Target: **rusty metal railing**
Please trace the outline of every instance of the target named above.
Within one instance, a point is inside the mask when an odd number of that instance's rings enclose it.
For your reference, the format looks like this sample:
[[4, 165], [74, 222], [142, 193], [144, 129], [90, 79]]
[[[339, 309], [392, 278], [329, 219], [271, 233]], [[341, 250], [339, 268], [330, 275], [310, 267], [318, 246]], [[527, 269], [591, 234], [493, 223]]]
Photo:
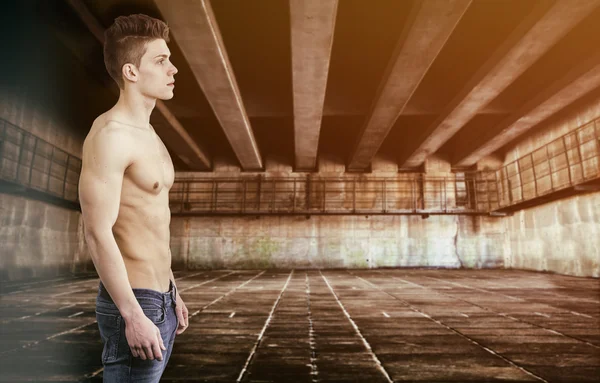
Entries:
[[262, 176], [228, 179], [219, 178], [211, 179], [177, 179], [170, 193], [171, 213], [176, 214], [357, 214], [486, 214], [493, 208], [497, 208], [497, 193], [494, 189], [493, 173], [457, 173], [451, 177], [428, 177], [422, 174], [404, 174], [395, 178], [357, 177], [325, 178], [313, 176], [281, 178], [271, 178]]
[[81, 160], [34, 135], [3, 119], [0, 119], [0, 179], [24, 187], [37, 191], [71, 202], [78, 202], [78, 185], [81, 166]]
[[[434, 177], [418, 173], [407, 173], [385, 178], [364, 175], [360, 176], [348, 175], [337, 178], [325, 178], [318, 175], [302, 175], [284, 178], [262, 175], [233, 178], [211, 178], [177, 179], [170, 192], [170, 206], [173, 214], [309, 214], [488, 214], [566, 189], [600, 179], [600, 119], [597, 119], [508, 164], [497, 171], [455, 173], [447, 177]], [[81, 168], [81, 160], [12, 124], [0, 118], [0, 180], [44, 193], [77, 204], [79, 175]]]
[[494, 173], [496, 173], [499, 207], [504, 208], [528, 201], [595, 180], [600, 179], [600, 119], [596, 119], [571, 132], [557, 138], [548, 144], [506, 165]]

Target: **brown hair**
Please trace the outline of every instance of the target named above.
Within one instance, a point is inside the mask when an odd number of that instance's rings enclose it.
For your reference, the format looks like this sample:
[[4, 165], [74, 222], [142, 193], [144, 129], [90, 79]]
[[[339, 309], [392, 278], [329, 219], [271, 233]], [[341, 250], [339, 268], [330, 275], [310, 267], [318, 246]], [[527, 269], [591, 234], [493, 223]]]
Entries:
[[158, 39], [163, 39], [169, 43], [169, 29], [166, 23], [158, 19], [153, 18], [143, 14], [135, 14], [133, 15], [117, 17], [112, 25], [105, 31], [104, 54], [104, 60], [106, 68], [111, 77], [115, 80], [120, 88], [124, 90], [124, 81], [122, 75], [122, 66], [128, 63], [134, 64], [138, 68], [141, 63], [141, 59], [146, 50], [146, 43]]

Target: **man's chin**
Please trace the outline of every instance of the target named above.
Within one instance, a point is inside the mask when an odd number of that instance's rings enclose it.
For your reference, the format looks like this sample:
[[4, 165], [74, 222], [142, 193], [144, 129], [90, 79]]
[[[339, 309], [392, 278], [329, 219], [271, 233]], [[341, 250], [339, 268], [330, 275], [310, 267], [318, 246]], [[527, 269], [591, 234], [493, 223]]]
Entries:
[[169, 92], [165, 94], [160, 95], [162, 96], [157, 97], [158, 99], [163, 100], [163, 101], [172, 99], [174, 96], [174, 92], [172, 91]]

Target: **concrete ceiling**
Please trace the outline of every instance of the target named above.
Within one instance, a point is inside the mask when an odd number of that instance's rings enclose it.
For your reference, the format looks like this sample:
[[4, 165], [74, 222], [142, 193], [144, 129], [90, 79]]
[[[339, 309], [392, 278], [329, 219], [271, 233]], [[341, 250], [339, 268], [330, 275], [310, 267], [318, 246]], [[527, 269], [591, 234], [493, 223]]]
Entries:
[[[316, 170], [318, 156], [337, 156], [352, 171], [369, 171], [372, 160], [377, 155], [396, 160], [400, 168], [418, 169], [428, 156], [441, 151], [454, 166], [469, 167], [488, 154], [502, 154], [507, 145], [534, 130], [541, 123], [574, 107], [600, 89], [600, 10], [600, 0], [443, 0], [381, 0], [375, 1], [353, 0], [179, 0], [67, 0], [53, 4], [54, 22], [68, 27], [54, 28], [67, 48], [84, 64], [96, 81], [107, 85], [96, 28], [107, 28], [116, 16], [142, 12], [165, 20], [170, 25], [172, 60], [179, 69], [174, 99], [163, 103], [158, 113], [162, 118], [161, 131], [179, 169], [209, 171], [216, 158], [250, 171], [264, 169], [265, 158], [275, 157], [299, 170]], [[81, 17], [81, 9], [86, 9], [90, 17]]]

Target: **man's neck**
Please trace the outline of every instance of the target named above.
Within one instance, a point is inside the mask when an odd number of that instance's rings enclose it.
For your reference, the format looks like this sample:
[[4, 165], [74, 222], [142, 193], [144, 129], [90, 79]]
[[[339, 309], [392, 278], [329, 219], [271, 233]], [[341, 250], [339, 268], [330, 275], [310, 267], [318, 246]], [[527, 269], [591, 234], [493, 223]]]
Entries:
[[119, 116], [126, 121], [120, 121], [135, 126], [149, 129], [150, 116], [156, 104], [156, 99], [145, 96], [138, 92], [132, 91], [133, 90], [122, 89], [118, 100], [113, 109]]

